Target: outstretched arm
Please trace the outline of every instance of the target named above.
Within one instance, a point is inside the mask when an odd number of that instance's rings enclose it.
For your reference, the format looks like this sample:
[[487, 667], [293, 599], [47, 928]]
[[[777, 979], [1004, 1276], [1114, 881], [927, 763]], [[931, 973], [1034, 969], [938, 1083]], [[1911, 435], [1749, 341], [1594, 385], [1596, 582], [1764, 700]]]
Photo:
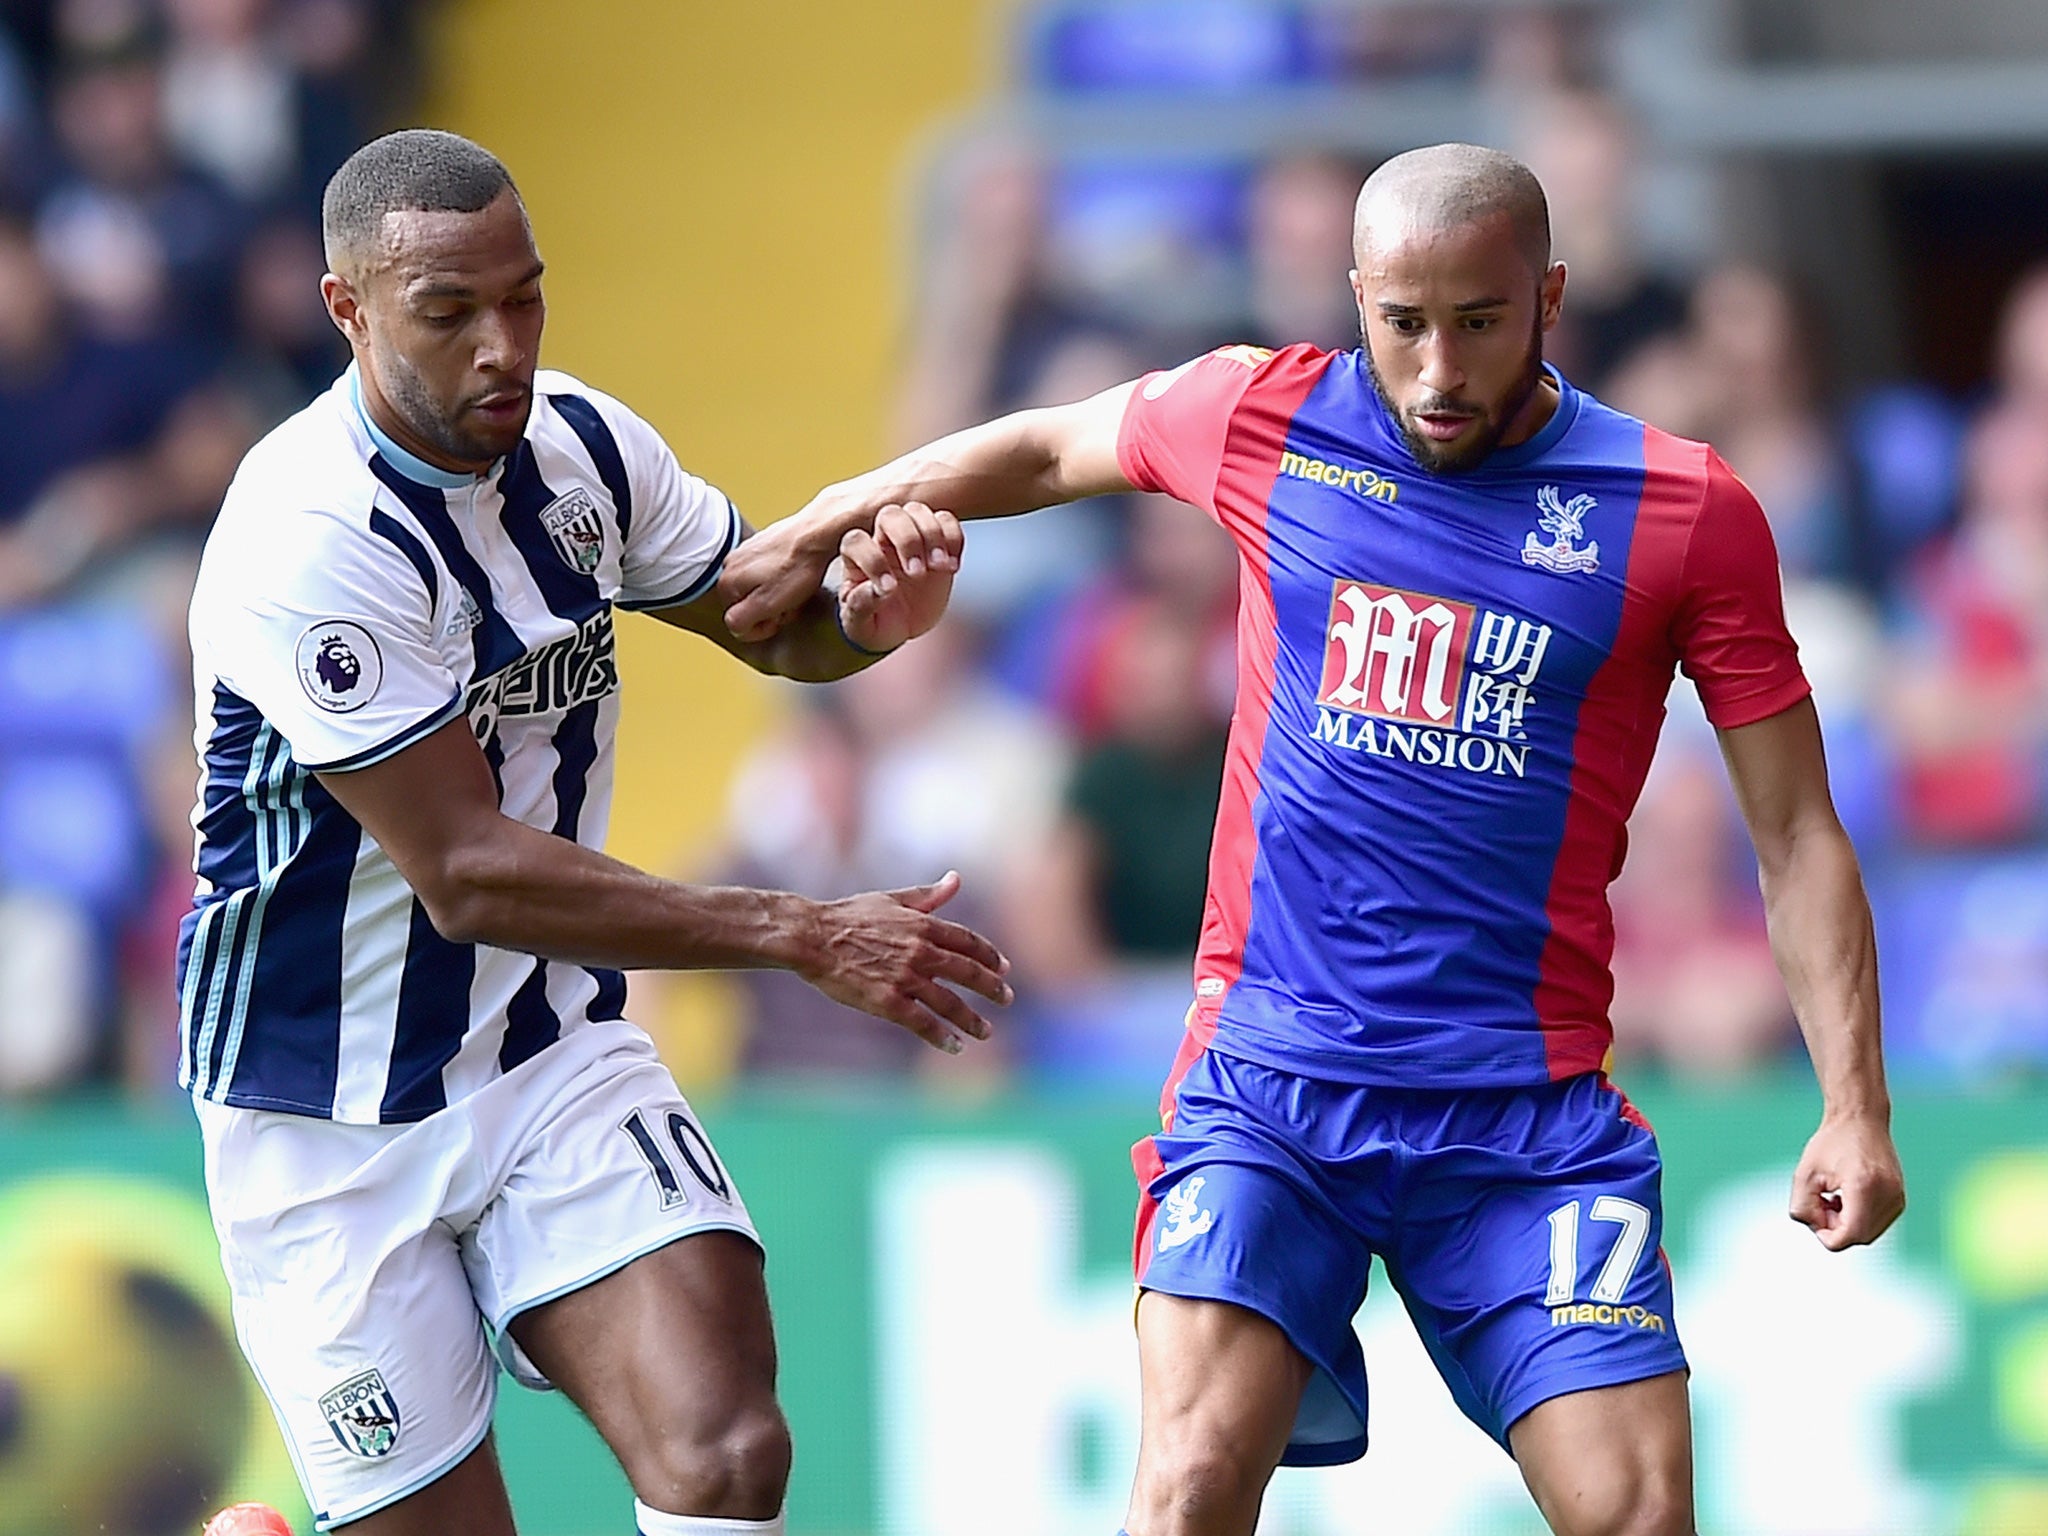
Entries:
[[735, 548], [716, 587], [730, 631], [744, 641], [759, 641], [801, 612], [833, 558], [843, 553], [857, 564], [864, 553], [881, 557], [873, 572], [878, 595], [888, 596], [898, 572], [887, 551], [860, 543], [885, 508], [914, 502], [942, 508], [964, 519], [1007, 516], [1071, 500], [1131, 489], [1117, 458], [1118, 432], [1134, 384], [1128, 383], [1073, 404], [1019, 412], [939, 439], [869, 472], [825, 488], [802, 510]]
[[1832, 806], [1817, 715], [1809, 699], [1756, 723], [1720, 732], [1723, 755], [1757, 852], [1771, 942], [1823, 1092], [1823, 1115], [1796, 1171], [1790, 1212], [1832, 1250], [1872, 1241], [1886, 1230], [1905, 1207], [1903, 1175], [1890, 1133], [1890, 1104], [1882, 1061], [1876, 952], [1870, 912], [1855, 854]]
[[442, 936], [579, 964], [623, 968], [789, 970], [838, 1001], [890, 1020], [944, 1049], [958, 1050], [961, 1035], [987, 1038], [989, 1023], [943, 982], [1007, 1003], [1006, 961], [980, 934], [932, 915], [959, 887], [953, 874], [928, 887], [819, 902], [786, 892], [690, 885], [659, 878], [503, 815], [490, 769], [467, 721], [459, 718], [385, 760], [354, 771], [317, 774], [321, 783], [389, 856]]

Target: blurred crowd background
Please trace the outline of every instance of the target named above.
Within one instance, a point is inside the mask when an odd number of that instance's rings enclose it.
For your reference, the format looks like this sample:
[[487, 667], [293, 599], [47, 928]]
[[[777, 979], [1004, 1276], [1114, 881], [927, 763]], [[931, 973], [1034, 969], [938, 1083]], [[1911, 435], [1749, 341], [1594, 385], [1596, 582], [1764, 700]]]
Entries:
[[[1102, 0], [1025, 6], [1007, 33], [1012, 96], [935, 142], [906, 205], [907, 320], [884, 455], [1003, 410], [1074, 398], [1221, 343], [1356, 342], [1346, 271], [1352, 197], [1379, 156], [1437, 136], [1481, 137], [1524, 156], [1545, 181], [1571, 286], [1549, 356], [1576, 383], [1664, 428], [1714, 443], [1767, 506], [1829, 741], [1834, 782], [1879, 911], [1894, 1070], [1955, 1082], [2040, 1075], [2048, 1053], [2048, 144], [1923, 142], [1879, 100], [1823, 143], [1767, 93], [1694, 114], [1649, 63], [1701, 58], [1700, 17], [1713, 14], [1721, 78], [1911, 58], [1961, 43], [2048, 56], [2048, 26], [2027, 7], [1895, 6], [1885, 26], [1850, 26], [1848, 5], [1350, 4], [1245, 0]], [[182, 611], [199, 542], [239, 455], [347, 361], [319, 305], [318, 189], [351, 147], [417, 113], [423, 7], [396, 0], [0, 0], [0, 1097], [118, 1084], [139, 1095], [170, 1090], [174, 929], [190, 895], [191, 718]], [[774, 974], [739, 979], [727, 1062], [743, 1078], [929, 1078], [950, 1085], [1153, 1085], [1181, 1027], [1231, 699], [1236, 558], [1199, 512], [1137, 496], [973, 528], [952, 621], [890, 662], [835, 688], [791, 690], [732, 780], [723, 837], [674, 872], [834, 894], [964, 872], [963, 908], [1013, 954], [1023, 999], [997, 1047], [948, 1062]], [[1792, 1059], [1799, 1047], [1712, 735], [1681, 681], [1616, 891], [1618, 1071], [1725, 1077]]]
[[238, 459], [261, 434], [327, 385], [348, 359], [321, 306], [318, 203], [326, 178], [361, 140], [406, 114], [417, 77], [416, 6], [392, 0], [8, 0], [0, 4], [0, 735], [0, 1095], [120, 1080], [147, 1094], [163, 1087], [176, 1006], [167, 986], [179, 913], [190, 901], [191, 706], [183, 614], [200, 544]]

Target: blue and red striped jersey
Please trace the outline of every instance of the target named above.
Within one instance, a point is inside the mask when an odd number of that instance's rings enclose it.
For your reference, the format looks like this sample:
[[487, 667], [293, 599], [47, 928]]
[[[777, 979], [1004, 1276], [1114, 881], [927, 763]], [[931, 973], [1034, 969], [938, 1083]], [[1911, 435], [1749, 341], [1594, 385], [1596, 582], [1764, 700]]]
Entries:
[[1530, 1084], [1601, 1068], [1609, 1050], [1613, 923], [1607, 900], [1678, 667], [1695, 681], [1713, 724], [1733, 729], [1787, 709], [1809, 693], [1784, 618], [1776, 552], [1760, 505], [1713, 451], [1612, 410], [1559, 378], [1560, 405], [1536, 436], [1456, 475], [1423, 470], [1375, 392], [1362, 353], [1230, 347], [1140, 381], [1122, 423], [1118, 457], [1129, 481], [1207, 509], [1235, 539], [1242, 565], [1237, 699], [1214, 840], [1186, 1055], [1209, 1044], [1268, 1065], [1350, 1083], [1452, 1088]]

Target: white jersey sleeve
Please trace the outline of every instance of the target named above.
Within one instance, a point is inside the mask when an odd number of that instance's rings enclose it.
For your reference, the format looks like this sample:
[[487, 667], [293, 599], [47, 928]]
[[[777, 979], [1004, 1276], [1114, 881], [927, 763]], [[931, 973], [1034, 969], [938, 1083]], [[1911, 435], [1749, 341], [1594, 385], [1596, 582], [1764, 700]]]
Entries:
[[194, 651], [223, 686], [253, 704], [290, 745], [293, 758], [305, 769], [331, 771], [363, 767], [388, 757], [460, 714], [462, 687], [436, 642], [445, 584], [430, 562], [340, 512], [292, 512], [288, 537], [251, 546], [240, 570], [206, 571], [193, 613]]
[[623, 546], [618, 606], [629, 609], [656, 609], [690, 601], [710, 590], [741, 533], [741, 518], [729, 498], [709, 483], [683, 469], [667, 443], [651, 425], [619, 401], [595, 391], [587, 391], [618, 443], [632, 503]]

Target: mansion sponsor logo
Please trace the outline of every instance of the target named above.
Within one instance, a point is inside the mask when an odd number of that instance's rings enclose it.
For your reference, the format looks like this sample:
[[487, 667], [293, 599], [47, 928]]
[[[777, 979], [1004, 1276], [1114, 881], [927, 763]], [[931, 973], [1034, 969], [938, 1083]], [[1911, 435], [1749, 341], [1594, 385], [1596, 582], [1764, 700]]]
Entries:
[[1344, 465], [1285, 451], [1280, 457], [1279, 474], [1309, 480], [1350, 492], [1363, 498], [1389, 503], [1395, 502], [1399, 493], [1397, 482], [1371, 469]]
[[1366, 755], [1493, 776], [1522, 778], [1526, 776], [1528, 747], [1503, 744], [1485, 738], [1348, 716], [1326, 708], [1319, 709], [1314, 728], [1314, 739]]
[[1376, 757], [1518, 779], [1529, 771], [1528, 731], [1523, 724], [1550, 644], [1551, 626], [1440, 597], [1359, 581], [1338, 581], [1332, 594], [1321, 687], [1316, 692], [1315, 740]]
[[1578, 1303], [1550, 1307], [1552, 1328], [1587, 1324], [1637, 1329], [1662, 1333], [1669, 1332], [1665, 1316], [1639, 1305], [1617, 1305]]

